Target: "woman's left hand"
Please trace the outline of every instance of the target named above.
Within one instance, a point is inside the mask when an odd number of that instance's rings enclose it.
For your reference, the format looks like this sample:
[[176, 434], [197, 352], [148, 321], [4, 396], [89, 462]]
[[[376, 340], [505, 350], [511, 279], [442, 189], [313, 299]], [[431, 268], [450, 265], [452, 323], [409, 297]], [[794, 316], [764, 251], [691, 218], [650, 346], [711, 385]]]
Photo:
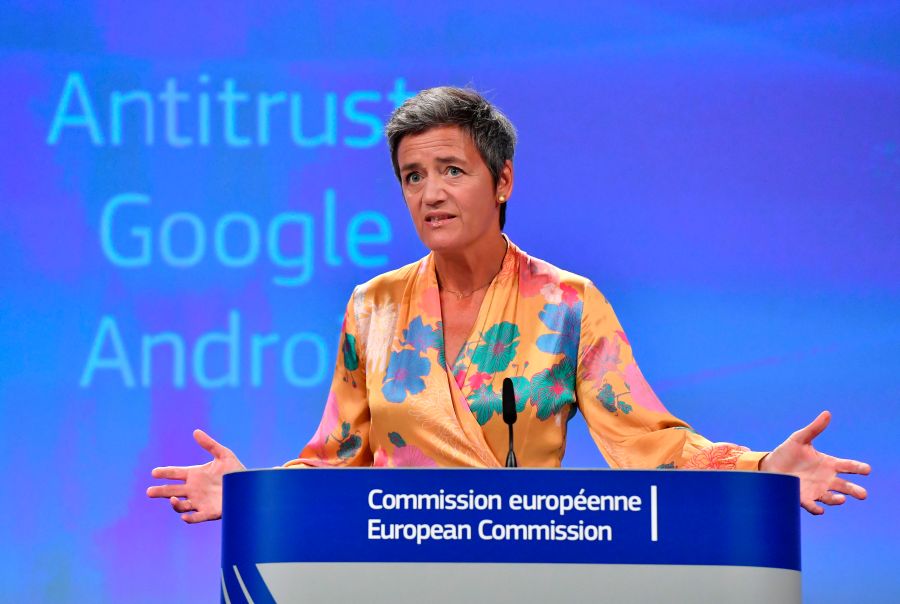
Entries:
[[843, 473], [868, 475], [871, 469], [868, 464], [854, 460], [838, 458], [816, 451], [812, 444], [813, 439], [823, 432], [830, 422], [831, 414], [824, 410], [811, 424], [795, 432], [783, 443], [761, 460], [759, 469], [763, 471], [785, 473], [797, 476], [800, 480], [800, 505], [812, 514], [819, 515], [824, 513], [824, 508], [817, 504], [840, 505], [846, 501], [846, 494], [861, 500], [867, 497], [866, 489], [842, 478], [837, 475]]

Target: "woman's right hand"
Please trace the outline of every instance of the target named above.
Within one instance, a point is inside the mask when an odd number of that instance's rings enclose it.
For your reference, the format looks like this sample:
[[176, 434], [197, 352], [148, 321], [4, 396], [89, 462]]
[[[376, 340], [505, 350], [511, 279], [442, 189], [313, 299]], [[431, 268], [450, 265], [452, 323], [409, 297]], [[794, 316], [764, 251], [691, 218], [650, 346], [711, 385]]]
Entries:
[[233, 452], [217, 442], [200, 429], [193, 431], [194, 440], [213, 456], [213, 460], [203, 465], [158, 467], [151, 470], [154, 478], [180, 481], [180, 483], [150, 486], [147, 490], [147, 495], [152, 498], [168, 498], [173, 509], [181, 515], [181, 519], [189, 524], [220, 519], [222, 514], [222, 487], [224, 474], [245, 469]]

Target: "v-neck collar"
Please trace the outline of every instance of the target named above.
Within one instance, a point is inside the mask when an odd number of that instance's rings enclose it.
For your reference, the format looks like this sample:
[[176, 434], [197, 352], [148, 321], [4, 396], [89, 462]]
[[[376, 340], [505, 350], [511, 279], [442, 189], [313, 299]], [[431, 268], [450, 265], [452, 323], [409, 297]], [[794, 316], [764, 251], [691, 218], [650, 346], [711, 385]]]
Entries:
[[[438, 366], [443, 359], [442, 372], [433, 373], [434, 379], [442, 381], [440, 399], [446, 396], [458, 425], [465, 437], [472, 454], [488, 467], [501, 467], [501, 461], [488, 443], [484, 425], [479, 424], [466, 396], [467, 380], [474, 364], [466, 353], [474, 339], [480, 339], [492, 317], [497, 313], [497, 305], [505, 306], [507, 293], [514, 295], [521, 251], [504, 234], [507, 244], [507, 250], [499, 271], [491, 283], [480, 306], [478, 314], [467, 340], [453, 364], [446, 357], [442, 327], [438, 355]], [[419, 301], [428, 315], [443, 320], [433, 251], [423, 259], [419, 266], [413, 288], [407, 295]], [[452, 370], [461, 360], [463, 373], [459, 382]], [[433, 387], [438, 387], [439, 381], [431, 382]], [[438, 377], [443, 373], [443, 381]]]
[[[442, 329], [441, 340], [441, 345], [447, 370], [453, 379], [458, 379], [452, 371], [463, 362], [464, 371], [461, 382], [457, 381], [461, 391], [464, 389], [471, 372], [472, 363], [466, 352], [474, 344], [481, 340], [488, 322], [498, 289], [509, 285], [509, 280], [515, 276], [518, 270], [518, 261], [520, 250], [505, 234], [501, 233], [507, 244], [507, 248], [500, 269], [491, 282], [480, 305], [478, 313], [471, 329], [457, 355], [452, 361], [446, 357], [446, 348]], [[436, 265], [433, 251], [427, 257], [427, 271], [426, 286], [438, 288], [438, 301], [439, 315], [443, 322], [443, 307], [440, 301], [439, 288], [436, 273]]]

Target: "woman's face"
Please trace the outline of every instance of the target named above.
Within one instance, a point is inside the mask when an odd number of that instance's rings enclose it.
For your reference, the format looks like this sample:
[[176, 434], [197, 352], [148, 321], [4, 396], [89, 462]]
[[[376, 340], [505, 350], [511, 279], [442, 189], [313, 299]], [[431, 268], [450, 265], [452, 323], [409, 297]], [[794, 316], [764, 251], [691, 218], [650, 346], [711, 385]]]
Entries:
[[397, 151], [402, 191], [419, 237], [430, 250], [441, 252], [461, 251], [479, 242], [500, 235], [498, 195], [508, 196], [512, 183], [512, 164], [508, 160], [495, 187], [491, 174], [470, 136], [457, 126], [442, 126], [402, 138]]

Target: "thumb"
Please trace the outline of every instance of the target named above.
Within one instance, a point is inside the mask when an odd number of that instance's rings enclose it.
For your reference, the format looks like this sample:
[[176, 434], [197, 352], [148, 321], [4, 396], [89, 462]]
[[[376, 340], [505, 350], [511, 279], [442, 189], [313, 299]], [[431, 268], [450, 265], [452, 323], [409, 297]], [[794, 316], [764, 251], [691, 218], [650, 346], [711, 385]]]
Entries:
[[230, 451], [203, 431], [199, 429], [194, 429], [193, 436], [198, 444], [210, 453], [214, 458], [219, 459], [227, 455]]
[[817, 436], [823, 432], [830, 422], [831, 416], [830, 412], [826, 410], [819, 414], [815, 420], [807, 426], [795, 432], [793, 436], [794, 440], [798, 441], [803, 444], [810, 444]]

